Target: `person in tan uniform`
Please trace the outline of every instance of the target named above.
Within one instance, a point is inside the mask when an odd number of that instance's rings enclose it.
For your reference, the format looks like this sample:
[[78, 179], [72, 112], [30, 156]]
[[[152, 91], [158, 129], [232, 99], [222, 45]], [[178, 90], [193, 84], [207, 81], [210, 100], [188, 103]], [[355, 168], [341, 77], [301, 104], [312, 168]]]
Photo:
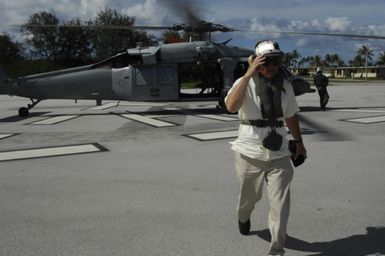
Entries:
[[301, 136], [299, 123], [297, 115], [299, 108], [295, 98], [292, 86], [289, 81], [284, 78], [280, 68], [284, 53], [280, 49], [278, 43], [270, 40], [257, 42], [255, 49], [255, 56], [249, 56], [249, 68], [243, 76], [234, 82], [225, 99], [225, 105], [228, 111], [233, 113], [238, 112], [240, 122], [238, 138], [232, 143], [232, 148], [235, 152], [235, 160], [236, 172], [240, 185], [240, 190], [238, 206], [238, 223], [240, 234], [247, 235], [250, 231], [250, 218], [255, 205], [261, 198], [264, 184], [266, 184], [268, 197], [270, 206], [268, 224], [271, 235], [271, 241], [268, 255], [283, 255], [290, 205], [290, 185], [293, 175], [293, 167], [290, 161], [291, 154], [288, 148], [287, 130], [284, 128], [285, 122], [295, 142], [296, 147], [294, 159], [301, 157], [306, 158], [306, 150]]

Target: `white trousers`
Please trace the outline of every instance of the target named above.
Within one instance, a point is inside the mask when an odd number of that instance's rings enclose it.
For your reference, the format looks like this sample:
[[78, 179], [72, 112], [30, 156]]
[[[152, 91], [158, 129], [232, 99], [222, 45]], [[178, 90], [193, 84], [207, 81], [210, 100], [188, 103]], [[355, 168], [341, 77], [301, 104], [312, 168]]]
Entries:
[[290, 157], [286, 157], [270, 161], [264, 161], [253, 159], [236, 152], [235, 155], [235, 162], [237, 175], [240, 185], [240, 192], [238, 206], [238, 217], [241, 222], [246, 222], [250, 217], [255, 205], [262, 197], [263, 184], [266, 183], [268, 199], [270, 207], [268, 220], [268, 224], [271, 236], [270, 251], [269, 253], [273, 255], [284, 254], [283, 248], [285, 243], [290, 206], [290, 185], [293, 175], [293, 168], [290, 161]]

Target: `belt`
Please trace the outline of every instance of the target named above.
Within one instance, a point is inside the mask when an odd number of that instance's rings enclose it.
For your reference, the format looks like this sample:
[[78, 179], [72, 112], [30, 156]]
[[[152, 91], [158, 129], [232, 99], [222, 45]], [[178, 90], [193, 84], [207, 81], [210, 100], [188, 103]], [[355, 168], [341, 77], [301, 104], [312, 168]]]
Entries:
[[283, 127], [284, 122], [279, 120], [270, 120], [262, 119], [258, 119], [256, 120], [241, 120], [241, 124], [245, 125], [249, 125], [259, 127]]

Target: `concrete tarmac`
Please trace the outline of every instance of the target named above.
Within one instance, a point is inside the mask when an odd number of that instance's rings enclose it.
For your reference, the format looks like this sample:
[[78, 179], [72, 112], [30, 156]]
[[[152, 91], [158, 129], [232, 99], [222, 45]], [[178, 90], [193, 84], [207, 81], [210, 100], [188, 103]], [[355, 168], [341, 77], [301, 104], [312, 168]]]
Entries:
[[[243, 236], [238, 233], [236, 209], [239, 186], [235, 176], [233, 156], [229, 143], [233, 140], [239, 123], [235, 115], [226, 115], [215, 110], [215, 102], [165, 103], [104, 102], [100, 108], [95, 108], [95, 101], [46, 100], [38, 104], [27, 119], [16, 116], [18, 108], [28, 104], [30, 100], [2, 95], [0, 99], [0, 254], [9, 256], [98, 255], [216, 256], [229, 255], [244, 256], [248, 255], [265, 256], [268, 248], [269, 233], [267, 227], [268, 202], [266, 196], [257, 204], [252, 216], [251, 235]], [[315, 93], [297, 97], [301, 109], [303, 138], [308, 152], [308, 160], [296, 169], [292, 187], [292, 206], [288, 229], [286, 255], [293, 256], [309, 255], [344, 256], [385, 255], [385, 83], [350, 84], [346, 82], [329, 86], [330, 99], [327, 111], [319, 111], [319, 96]]]

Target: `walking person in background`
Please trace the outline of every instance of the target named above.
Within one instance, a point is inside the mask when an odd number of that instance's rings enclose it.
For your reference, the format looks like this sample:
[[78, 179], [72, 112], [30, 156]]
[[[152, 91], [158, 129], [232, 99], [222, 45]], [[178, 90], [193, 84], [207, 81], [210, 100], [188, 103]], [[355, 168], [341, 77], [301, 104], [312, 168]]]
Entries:
[[316, 71], [316, 74], [314, 78], [314, 85], [316, 86], [320, 99], [320, 106], [321, 110], [325, 111], [326, 110], [326, 106], [329, 100], [329, 95], [327, 89], [328, 84], [329, 80], [323, 73], [322, 75], [322, 70], [319, 66]]

